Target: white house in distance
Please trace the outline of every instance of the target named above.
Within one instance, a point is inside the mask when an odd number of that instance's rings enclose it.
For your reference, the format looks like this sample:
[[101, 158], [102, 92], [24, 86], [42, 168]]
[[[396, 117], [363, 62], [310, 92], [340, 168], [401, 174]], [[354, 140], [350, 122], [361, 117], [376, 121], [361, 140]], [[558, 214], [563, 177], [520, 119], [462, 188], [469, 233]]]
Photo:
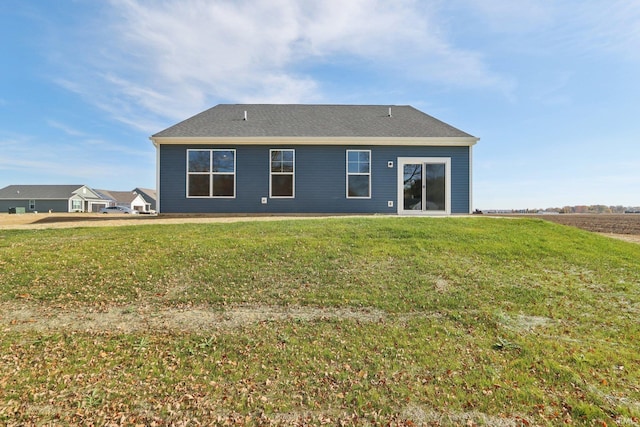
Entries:
[[157, 197], [155, 189], [136, 187], [133, 191], [141, 196], [149, 206], [150, 212], [154, 212], [157, 210], [156, 205], [156, 199]]
[[134, 191], [120, 191], [100, 190], [96, 190], [103, 198], [110, 201], [109, 206], [121, 206], [126, 207], [138, 212], [150, 212], [150, 204], [138, 193]]

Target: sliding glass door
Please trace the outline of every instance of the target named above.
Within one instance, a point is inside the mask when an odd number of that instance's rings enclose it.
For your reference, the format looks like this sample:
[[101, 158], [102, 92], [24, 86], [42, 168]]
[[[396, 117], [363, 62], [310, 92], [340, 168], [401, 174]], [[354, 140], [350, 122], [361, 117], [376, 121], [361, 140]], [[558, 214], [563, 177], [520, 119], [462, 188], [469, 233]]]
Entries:
[[398, 158], [399, 178], [398, 188], [399, 192], [399, 213], [406, 214], [450, 214], [450, 158], [445, 158]]

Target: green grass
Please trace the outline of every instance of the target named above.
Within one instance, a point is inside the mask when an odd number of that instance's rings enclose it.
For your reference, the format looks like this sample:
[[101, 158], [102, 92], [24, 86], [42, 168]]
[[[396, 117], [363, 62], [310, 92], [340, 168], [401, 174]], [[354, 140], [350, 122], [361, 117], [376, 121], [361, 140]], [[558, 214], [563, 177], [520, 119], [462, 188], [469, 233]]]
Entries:
[[640, 246], [539, 220], [480, 218], [372, 218], [364, 218], [35, 230], [0, 230], [0, 305], [6, 307], [75, 310], [122, 307], [123, 316], [137, 307], [210, 309], [223, 313], [236, 307], [287, 307], [384, 313], [378, 320], [333, 317], [249, 322], [237, 328], [226, 328], [138, 332], [17, 329], [0, 313], [0, 422], [126, 423], [179, 422], [248, 422], [252, 424], [332, 423], [361, 424], [407, 423], [505, 425], [607, 424], [640, 425]]

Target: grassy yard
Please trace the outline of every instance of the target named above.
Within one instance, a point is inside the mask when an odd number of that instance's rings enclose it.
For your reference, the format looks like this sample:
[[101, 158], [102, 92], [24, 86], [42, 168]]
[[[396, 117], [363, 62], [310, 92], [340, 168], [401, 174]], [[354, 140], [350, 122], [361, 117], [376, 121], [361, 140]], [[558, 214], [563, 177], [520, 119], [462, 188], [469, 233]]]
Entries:
[[350, 424], [443, 425], [640, 425], [640, 246], [536, 219], [466, 218], [371, 218], [335, 218], [223, 224], [152, 225], [34, 230], [0, 230], [0, 424], [182, 425], [241, 423], [253, 425]]

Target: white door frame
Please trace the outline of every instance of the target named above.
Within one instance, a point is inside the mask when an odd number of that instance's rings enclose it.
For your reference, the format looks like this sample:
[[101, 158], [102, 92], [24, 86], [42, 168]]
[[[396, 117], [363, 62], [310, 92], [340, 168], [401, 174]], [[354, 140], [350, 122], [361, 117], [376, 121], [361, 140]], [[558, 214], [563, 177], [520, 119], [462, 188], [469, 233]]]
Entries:
[[[451, 157], [399, 157], [397, 160], [397, 169], [398, 173], [397, 182], [397, 211], [398, 215], [451, 215]], [[445, 210], [440, 211], [426, 210], [404, 210], [404, 164], [445, 164]], [[426, 184], [423, 178], [423, 195], [426, 188]]]

